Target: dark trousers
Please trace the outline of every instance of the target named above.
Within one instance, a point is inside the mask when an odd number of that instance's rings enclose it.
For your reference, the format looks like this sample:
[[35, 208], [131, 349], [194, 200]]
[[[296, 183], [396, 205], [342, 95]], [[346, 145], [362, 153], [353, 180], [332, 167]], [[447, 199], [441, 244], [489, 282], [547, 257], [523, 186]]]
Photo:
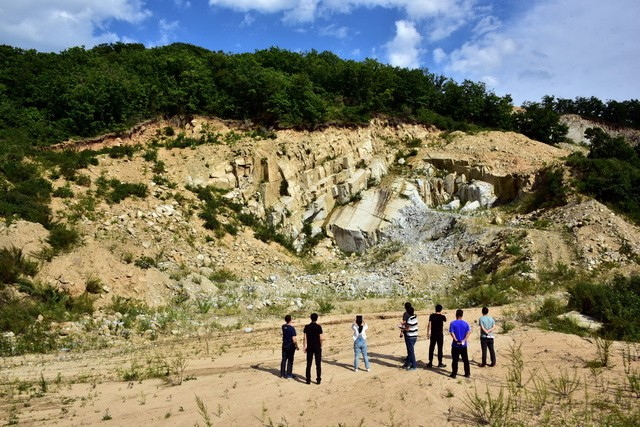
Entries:
[[487, 353], [487, 348], [489, 351], [491, 364], [495, 366], [496, 358], [494, 348], [494, 339], [492, 338], [481, 337], [482, 365], [486, 365]]
[[281, 377], [292, 377], [292, 371], [295, 352], [295, 346], [290, 345], [288, 346], [282, 346], [282, 357], [280, 373]]
[[438, 360], [439, 364], [442, 364], [443, 358], [443, 336], [434, 336], [433, 333], [430, 337], [429, 352], [429, 363], [432, 363], [433, 359], [434, 351], [437, 343]]
[[465, 375], [470, 375], [470, 365], [469, 363], [467, 347], [452, 347], [452, 375], [457, 375], [458, 369], [458, 360], [461, 355], [464, 367]]
[[316, 372], [316, 380], [319, 382], [321, 379], [321, 360], [322, 348], [316, 349], [307, 349], [306, 379], [309, 383], [311, 380], [311, 366], [314, 358], [315, 358]]
[[407, 337], [405, 333], [405, 342], [407, 350], [407, 359], [405, 363], [406, 367], [415, 368], [417, 367], [415, 353], [415, 345], [418, 337]]

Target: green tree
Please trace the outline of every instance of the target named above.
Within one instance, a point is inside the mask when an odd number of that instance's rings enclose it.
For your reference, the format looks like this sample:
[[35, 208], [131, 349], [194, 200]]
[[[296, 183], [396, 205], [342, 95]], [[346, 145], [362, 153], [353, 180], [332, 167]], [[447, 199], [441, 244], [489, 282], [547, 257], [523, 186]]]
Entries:
[[530, 138], [549, 144], [553, 145], [563, 141], [569, 128], [564, 124], [560, 122], [560, 115], [549, 105], [545, 106], [538, 103], [524, 103], [524, 112], [517, 112], [514, 116], [514, 123], [517, 130]]

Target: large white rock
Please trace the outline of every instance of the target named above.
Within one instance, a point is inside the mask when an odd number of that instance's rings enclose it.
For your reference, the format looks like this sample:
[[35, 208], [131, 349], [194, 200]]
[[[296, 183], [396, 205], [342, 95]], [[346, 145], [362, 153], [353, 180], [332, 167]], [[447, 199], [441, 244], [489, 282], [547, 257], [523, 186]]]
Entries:
[[[362, 252], [377, 243], [380, 231], [390, 224], [393, 217], [404, 207], [413, 203], [408, 197], [400, 198], [398, 192], [388, 190], [372, 189], [363, 192], [361, 200], [353, 204], [342, 206], [334, 210], [326, 225], [327, 234], [333, 237], [339, 248], [346, 252]], [[399, 188], [405, 188], [402, 184]]]
[[482, 181], [477, 180], [465, 185], [461, 185], [457, 194], [462, 204], [467, 204], [465, 203], [476, 201], [483, 207], [490, 207], [497, 199], [494, 192], [494, 187], [492, 184]]

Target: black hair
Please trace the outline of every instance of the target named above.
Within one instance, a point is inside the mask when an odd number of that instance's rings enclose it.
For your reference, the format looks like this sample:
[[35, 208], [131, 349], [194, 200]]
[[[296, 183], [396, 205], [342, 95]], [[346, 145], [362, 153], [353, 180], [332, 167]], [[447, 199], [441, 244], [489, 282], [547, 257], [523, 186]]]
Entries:
[[407, 310], [408, 310], [409, 307], [412, 307], [412, 304], [409, 302], [405, 302], [404, 306], [406, 311]]
[[357, 315], [356, 318], [356, 323], [358, 326], [358, 332], [361, 333], [362, 333], [363, 327], [363, 316], [361, 315]]
[[407, 313], [411, 316], [413, 316], [415, 312], [415, 311], [414, 307], [410, 306], [407, 309]]
[[462, 317], [463, 315], [463, 310], [461, 309], [457, 309], [456, 312], [456, 317]]
[[484, 315], [488, 314], [489, 311], [488, 306], [487, 308], [486, 306], [482, 308], [482, 314]]
[[318, 314], [316, 313], [312, 313], [310, 316], [311, 321], [316, 322], [318, 318]]
[[286, 315], [284, 318], [285, 322], [288, 323], [290, 322], [292, 318], [291, 315]]
[[438, 312], [442, 311], [443, 307], [441, 306], [443, 305], [437, 304], [435, 307], [436, 312]]

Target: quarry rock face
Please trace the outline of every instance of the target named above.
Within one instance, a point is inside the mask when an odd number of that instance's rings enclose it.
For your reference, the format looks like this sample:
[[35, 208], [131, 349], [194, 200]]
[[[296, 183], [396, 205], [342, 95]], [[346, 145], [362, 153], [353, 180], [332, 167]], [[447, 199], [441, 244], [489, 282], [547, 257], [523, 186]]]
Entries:
[[[640, 250], [640, 231], [594, 200], [577, 200], [551, 212], [520, 214], [499, 207], [529, 193], [541, 169], [560, 162], [570, 151], [553, 147], [510, 132], [483, 132], [471, 135], [455, 132], [445, 135], [432, 128], [410, 124], [389, 124], [379, 120], [358, 128], [331, 127], [316, 131], [279, 130], [273, 138], [263, 139], [243, 134], [237, 124], [201, 117], [181, 130], [187, 137], [200, 138], [200, 131], [215, 132], [218, 142], [182, 149], [157, 146], [157, 158], [164, 163], [166, 184], [155, 183], [151, 163], [138, 154], [129, 159], [114, 159], [101, 154], [98, 164], [83, 171], [94, 181], [101, 176], [147, 185], [151, 190], [146, 198], [128, 198], [114, 205], [100, 199], [92, 215], [81, 216], [76, 224], [84, 239], [82, 246], [43, 264], [36, 279], [77, 295], [83, 293], [89, 278], [99, 277], [103, 291], [95, 296], [104, 305], [116, 294], [159, 305], [178, 297], [221, 304], [231, 296], [256, 311], [273, 304], [296, 304], [290, 294], [328, 287], [348, 295], [384, 295], [425, 283], [432, 289], [445, 289], [459, 277], [479, 268], [493, 269], [506, 259], [505, 239], [515, 237], [533, 272], [560, 264], [594, 271], [604, 265], [627, 266], [634, 264]], [[203, 203], [190, 187], [210, 186], [220, 190], [220, 197], [236, 202], [242, 211], [291, 239], [299, 251], [312, 236], [321, 241], [310, 252], [311, 261], [350, 265], [341, 272], [307, 274], [300, 260], [275, 242], [258, 239], [254, 228], [236, 225], [236, 233], [219, 235], [204, 226], [201, 215]], [[0, 247], [20, 246], [26, 256], [48, 249], [46, 228], [19, 221], [0, 225]], [[101, 139], [99, 144], [148, 144], [167, 123], [159, 121], [120, 141]], [[84, 198], [83, 192], [96, 191], [70, 183], [77, 197], [73, 200], [52, 199], [52, 210], [59, 219]], [[232, 275], [236, 294], [226, 295], [229, 290], [211, 278], [222, 269]], [[379, 250], [390, 254], [371, 266], [364, 261]], [[234, 224], [233, 212], [217, 217], [222, 224]], [[67, 185], [61, 178], [53, 186]]]
[[[322, 230], [345, 252], [362, 252], [378, 242], [380, 232], [401, 209], [409, 204], [453, 211], [463, 208], [467, 212], [490, 207], [495, 203], [512, 201], [530, 188], [539, 165], [551, 158], [557, 158], [561, 151], [513, 133], [490, 132], [487, 137], [478, 138], [457, 132], [447, 146], [432, 148], [429, 142], [437, 139], [437, 132], [427, 127], [407, 124], [391, 127], [378, 120], [373, 120], [370, 125], [353, 130], [336, 129], [314, 132], [280, 131], [276, 140], [258, 141], [235, 148], [236, 156], [209, 169], [207, 176], [189, 176], [188, 181], [224, 189], [233, 189], [238, 202], [245, 204], [253, 215], [284, 231], [293, 239], [305, 239], [301, 234], [305, 224], [309, 223], [314, 234]], [[533, 146], [543, 155], [534, 152], [524, 168], [521, 159], [513, 160], [513, 156], [522, 156], [522, 152], [505, 154], [496, 148], [499, 144], [489, 147], [484, 145], [487, 139], [496, 141], [507, 138], [531, 152]], [[414, 155], [395, 160], [403, 138], [424, 141]], [[392, 168], [403, 170], [402, 179], [384, 180]], [[494, 152], [490, 159], [480, 158], [473, 153], [481, 151]]]

